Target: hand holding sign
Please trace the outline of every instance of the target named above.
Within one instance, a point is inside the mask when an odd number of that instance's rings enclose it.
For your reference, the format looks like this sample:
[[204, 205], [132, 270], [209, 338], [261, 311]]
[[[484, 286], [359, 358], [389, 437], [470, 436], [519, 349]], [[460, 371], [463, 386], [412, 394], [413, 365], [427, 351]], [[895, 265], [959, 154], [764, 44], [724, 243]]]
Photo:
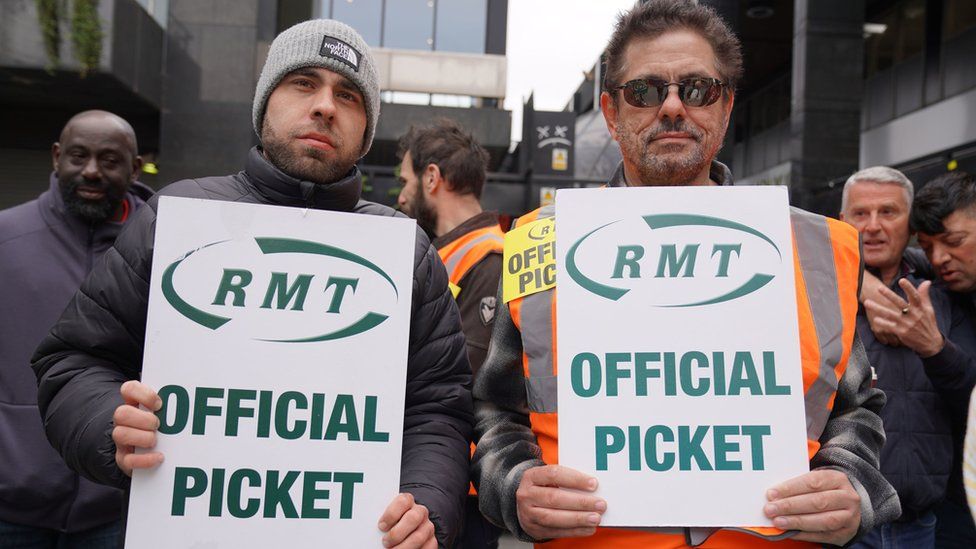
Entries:
[[429, 518], [428, 509], [415, 501], [412, 495], [408, 493], [400, 493], [390, 504], [386, 509], [378, 524], [378, 528], [387, 534], [383, 537], [383, 546], [387, 548], [406, 549], [436, 549], [435, 527]]
[[516, 494], [519, 521], [525, 531], [535, 539], [545, 539], [589, 536], [594, 534], [606, 508], [606, 502], [598, 497], [579, 493], [578, 491], [592, 492], [598, 487], [596, 479], [573, 469], [557, 465], [532, 467], [524, 472]]
[[793, 539], [810, 542], [843, 545], [855, 535], [861, 520], [859, 496], [844, 473], [834, 470], [821, 469], [799, 476], [778, 485], [767, 492], [768, 503], [764, 509], [765, 514], [772, 519], [775, 527], [787, 530], [801, 530]]
[[[120, 391], [125, 403], [117, 408], [113, 416], [114, 426], [111, 436], [116, 445], [116, 463], [125, 474], [131, 477], [133, 468], [152, 468], [163, 462], [163, 456], [160, 452], [134, 453], [134, 448], [154, 448], [156, 443], [156, 435], [160, 422], [157, 416], [153, 413], [161, 408], [162, 402], [156, 391], [139, 381], [129, 380], [121, 386]], [[139, 408], [140, 405], [151, 411]]]

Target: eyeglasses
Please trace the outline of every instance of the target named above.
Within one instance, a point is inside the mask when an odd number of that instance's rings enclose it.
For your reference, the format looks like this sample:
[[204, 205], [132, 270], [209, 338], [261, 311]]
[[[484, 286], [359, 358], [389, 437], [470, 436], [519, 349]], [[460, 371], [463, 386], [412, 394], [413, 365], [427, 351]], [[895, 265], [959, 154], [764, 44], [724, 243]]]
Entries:
[[648, 78], [646, 79], [636, 79], [611, 89], [612, 93], [624, 89], [623, 96], [628, 104], [640, 108], [647, 108], [659, 106], [666, 100], [672, 85], [677, 85], [679, 97], [684, 105], [694, 107], [701, 107], [710, 105], [716, 102], [721, 95], [723, 89], [727, 84], [715, 78], [690, 78], [677, 82], [668, 82], [661, 80]]

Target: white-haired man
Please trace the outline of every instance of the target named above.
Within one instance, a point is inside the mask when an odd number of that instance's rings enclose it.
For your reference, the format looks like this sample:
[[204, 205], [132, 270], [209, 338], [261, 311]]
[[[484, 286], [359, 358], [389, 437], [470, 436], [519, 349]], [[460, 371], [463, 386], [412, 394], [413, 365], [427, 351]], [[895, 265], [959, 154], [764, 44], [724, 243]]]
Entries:
[[[946, 338], [959, 329], [947, 294], [918, 276], [903, 257], [910, 238], [909, 216], [915, 189], [910, 180], [898, 170], [880, 166], [860, 170], [848, 179], [843, 190], [841, 219], [855, 226], [861, 235], [864, 265], [886, 286], [879, 291], [884, 304], [867, 299], [864, 307], [875, 315], [874, 322], [887, 328], [876, 335], [863, 309], [858, 313], [857, 328], [877, 375], [877, 387], [885, 391], [888, 401], [881, 413], [887, 437], [880, 459], [881, 472], [898, 491], [903, 513], [896, 521], [878, 526], [859, 541], [857, 547], [934, 547], [936, 518], [933, 509], [944, 498], [952, 464], [953, 446], [951, 414], [936, 373], [966, 366], [970, 358], [953, 346], [947, 350]], [[885, 338], [885, 333], [898, 334], [893, 340]]]

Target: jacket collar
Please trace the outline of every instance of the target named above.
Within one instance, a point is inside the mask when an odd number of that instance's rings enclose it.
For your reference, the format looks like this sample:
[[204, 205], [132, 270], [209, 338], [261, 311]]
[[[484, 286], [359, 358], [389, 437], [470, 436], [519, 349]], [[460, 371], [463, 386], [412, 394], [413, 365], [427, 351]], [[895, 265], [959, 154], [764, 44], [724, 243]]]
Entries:
[[286, 174], [268, 161], [257, 146], [250, 150], [246, 163], [245, 172], [247, 180], [256, 188], [257, 192], [267, 199], [270, 203], [287, 206], [349, 212], [354, 209], [360, 198], [362, 186], [362, 176], [358, 167], [354, 166], [347, 175], [335, 182], [324, 184], [317, 184], [310, 181], [300, 180]]
[[[720, 186], [727, 186], [734, 185], [734, 181], [730, 170], [726, 165], [714, 159], [710, 164], [709, 178], [715, 183]], [[608, 187], [628, 187], [625, 177], [624, 172], [623, 162], [621, 161], [609, 179]]]
[[[888, 287], [900, 295], [903, 293], [898, 284], [898, 281], [903, 278], [908, 278], [916, 287], [923, 279], [916, 276], [916, 270], [909, 262], [905, 260], [904, 255], [900, 262], [897, 274]], [[881, 281], [881, 272], [878, 268], [865, 265], [865, 270], [869, 272]]]
[[[122, 222], [107, 221], [96, 223], [83, 219], [67, 211], [62, 195], [58, 179], [52, 171], [49, 177], [49, 189], [40, 195], [37, 201], [40, 215], [49, 227], [64, 227], [83, 242], [90, 239], [95, 243], [104, 240], [114, 240], [123, 224]], [[152, 189], [137, 181], [130, 186], [125, 198], [130, 206], [129, 220], [133, 215], [153, 194]]]
[[497, 212], [491, 211], [483, 211], [467, 220], [450, 231], [434, 239], [431, 243], [438, 250], [449, 244], [459, 238], [472, 231], [494, 225], [499, 227], [499, 218]]

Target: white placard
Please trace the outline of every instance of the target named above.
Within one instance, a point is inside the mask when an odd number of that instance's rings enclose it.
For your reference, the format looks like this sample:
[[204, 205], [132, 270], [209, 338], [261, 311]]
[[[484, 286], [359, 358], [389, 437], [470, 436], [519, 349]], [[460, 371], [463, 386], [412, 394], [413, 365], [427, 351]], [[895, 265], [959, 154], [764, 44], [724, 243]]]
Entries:
[[598, 477], [598, 495], [608, 500], [604, 526], [770, 526], [762, 511], [767, 488], [808, 471], [793, 255], [787, 195], [784, 187], [576, 189], [557, 191], [557, 234], [559, 463]]
[[416, 222], [405, 219], [162, 196], [159, 202], [142, 380], [160, 392], [165, 405], [157, 447], [166, 457], [160, 468], [136, 471], [132, 484], [126, 536], [126, 547], [210, 547], [381, 547], [378, 518], [398, 491]]

